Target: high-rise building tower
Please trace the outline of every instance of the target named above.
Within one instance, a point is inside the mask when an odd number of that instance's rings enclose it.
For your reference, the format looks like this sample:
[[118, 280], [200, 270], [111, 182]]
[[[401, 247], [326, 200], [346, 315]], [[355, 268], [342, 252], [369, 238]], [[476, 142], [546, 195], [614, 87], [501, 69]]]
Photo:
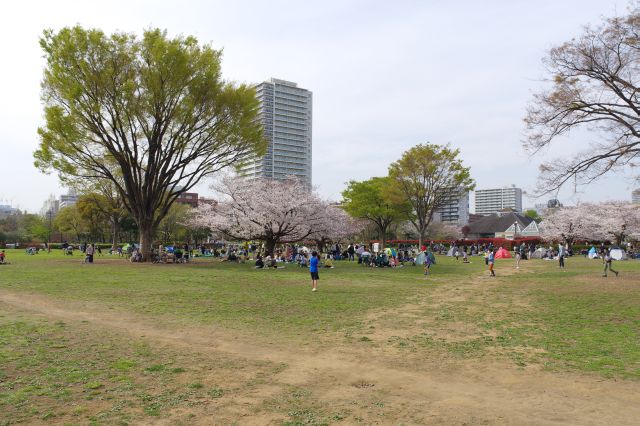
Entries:
[[265, 156], [248, 162], [240, 168], [239, 173], [247, 177], [263, 177], [281, 179], [293, 175], [303, 180], [310, 187], [312, 183], [312, 92], [298, 87], [296, 83], [273, 78], [256, 86], [257, 96], [261, 104], [261, 109], [259, 117], [264, 129], [264, 135], [268, 142], [268, 147]]
[[632, 203], [636, 204], [640, 204], [640, 188], [639, 188], [632, 191]]
[[436, 210], [433, 218], [434, 222], [441, 222], [456, 226], [463, 226], [469, 223], [469, 192], [463, 192], [461, 193], [454, 191], [447, 195], [441, 204]]
[[476, 190], [476, 196], [475, 213], [481, 215], [488, 215], [499, 212], [504, 209], [512, 209], [517, 212], [522, 212], [522, 190], [514, 186], [492, 189]]

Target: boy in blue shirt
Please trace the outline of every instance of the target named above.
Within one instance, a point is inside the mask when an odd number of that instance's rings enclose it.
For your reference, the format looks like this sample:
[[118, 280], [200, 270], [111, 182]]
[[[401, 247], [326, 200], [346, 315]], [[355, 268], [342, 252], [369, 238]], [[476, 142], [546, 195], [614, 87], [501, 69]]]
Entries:
[[319, 261], [318, 254], [315, 250], [314, 252], [313, 250], [311, 259], [309, 261], [309, 268], [311, 276], [312, 282], [312, 290], [313, 292], [317, 291], [317, 283], [319, 279], [318, 268]]

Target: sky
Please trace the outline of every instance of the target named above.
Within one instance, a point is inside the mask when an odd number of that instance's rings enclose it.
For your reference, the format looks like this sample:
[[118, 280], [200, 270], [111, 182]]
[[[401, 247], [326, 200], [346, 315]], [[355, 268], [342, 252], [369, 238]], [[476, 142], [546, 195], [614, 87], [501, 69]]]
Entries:
[[[292, 81], [313, 92], [313, 181], [322, 196], [338, 201], [347, 181], [386, 175], [389, 164], [400, 157], [403, 151], [419, 143], [449, 144], [459, 150], [479, 189], [515, 185], [530, 193], [536, 182], [538, 166], [546, 158], [567, 156], [597, 140], [598, 134], [576, 131], [533, 158], [521, 148], [525, 137], [523, 119], [531, 95], [546, 86], [542, 59], [549, 49], [579, 35], [586, 24], [597, 24], [603, 17], [626, 13], [627, 0], [524, 0], [322, 1], [163, 1], [25, 1], [5, 3], [0, 34], [3, 49], [0, 70], [0, 202], [37, 213], [48, 195], [65, 193], [55, 173], [46, 176], [34, 168], [32, 154], [39, 144], [37, 128], [43, 124], [40, 85], [44, 63], [38, 40], [44, 29], [57, 29], [78, 24], [110, 32], [123, 31], [140, 34], [145, 29], [155, 27], [166, 29], [170, 35], [191, 35], [224, 51], [222, 66], [225, 79], [245, 83], [257, 83], [273, 77]], [[556, 196], [565, 204], [612, 199], [628, 200], [635, 183], [631, 175], [617, 174], [585, 187], [562, 189]], [[524, 196], [524, 207], [548, 200]], [[203, 195], [213, 194], [205, 181], [197, 189]]]

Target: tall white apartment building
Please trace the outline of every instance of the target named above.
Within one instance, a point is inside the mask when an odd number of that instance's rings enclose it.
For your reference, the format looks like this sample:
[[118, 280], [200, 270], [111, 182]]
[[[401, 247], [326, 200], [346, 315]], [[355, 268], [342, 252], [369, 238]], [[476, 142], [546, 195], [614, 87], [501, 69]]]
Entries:
[[248, 162], [239, 169], [240, 174], [247, 177], [263, 177], [280, 179], [293, 175], [303, 180], [310, 187], [312, 183], [312, 93], [308, 90], [298, 87], [296, 83], [273, 78], [256, 86], [257, 96], [261, 104], [259, 117], [264, 129], [264, 136], [268, 142], [268, 147], [265, 156]]
[[522, 190], [514, 185], [502, 188], [490, 189], [476, 190], [475, 213], [481, 215], [490, 215], [504, 209], [512, 209], [518, 212], [522, 212]]
[[640, 204], [640, 188], [639, 188], [632, 191], [632, 203], [636, 204]]

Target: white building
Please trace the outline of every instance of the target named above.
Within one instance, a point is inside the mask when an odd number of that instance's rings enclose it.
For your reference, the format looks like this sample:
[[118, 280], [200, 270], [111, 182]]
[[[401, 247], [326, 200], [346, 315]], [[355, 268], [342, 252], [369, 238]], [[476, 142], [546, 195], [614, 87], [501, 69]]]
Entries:
[[512, 209], [518, 213], [522, 212], [522, 190], [512, 185], [512, 186], [500, 188], [477, 190], [476, 193], [476, 198], [475, 213], [481, 215], [489, 215], [507, 209]]
[[636, 204], [640, 204], [640, 188], [639, 188], [632, 191], [632, 203]]
[[49, 215], [54, 216], [58, 213], [60, 209], [73, 205], [77, 202], [78, 196], [74, 189], [70, 189], [67, 194], [64, 194], [57, 198], [52, 194], [50, 196], [43, 204], [43, 206], [40, 211], [40, 215], [44, 217], [48, 217]]
[[261, 104], [261, 109], [259, 117], [263, 125], [264, 135], [268, 142], [267, 152], [264, 157], [255, 159], [248, 162], [239, 169], [239, 173], [247, 177], [263, 177], [281, 179], [292, 175], [304, 180], [310, 187], [312, 183], [312, 92], [299, 87], [295, 83], [273, 78], [256, 86], [257, 96]]
[[78, 198], [77, 194], [74, 189], [70, 189], [67, 194], [60, 195], [59, 206], [60, 209], [73, 205], [77, 202]]

